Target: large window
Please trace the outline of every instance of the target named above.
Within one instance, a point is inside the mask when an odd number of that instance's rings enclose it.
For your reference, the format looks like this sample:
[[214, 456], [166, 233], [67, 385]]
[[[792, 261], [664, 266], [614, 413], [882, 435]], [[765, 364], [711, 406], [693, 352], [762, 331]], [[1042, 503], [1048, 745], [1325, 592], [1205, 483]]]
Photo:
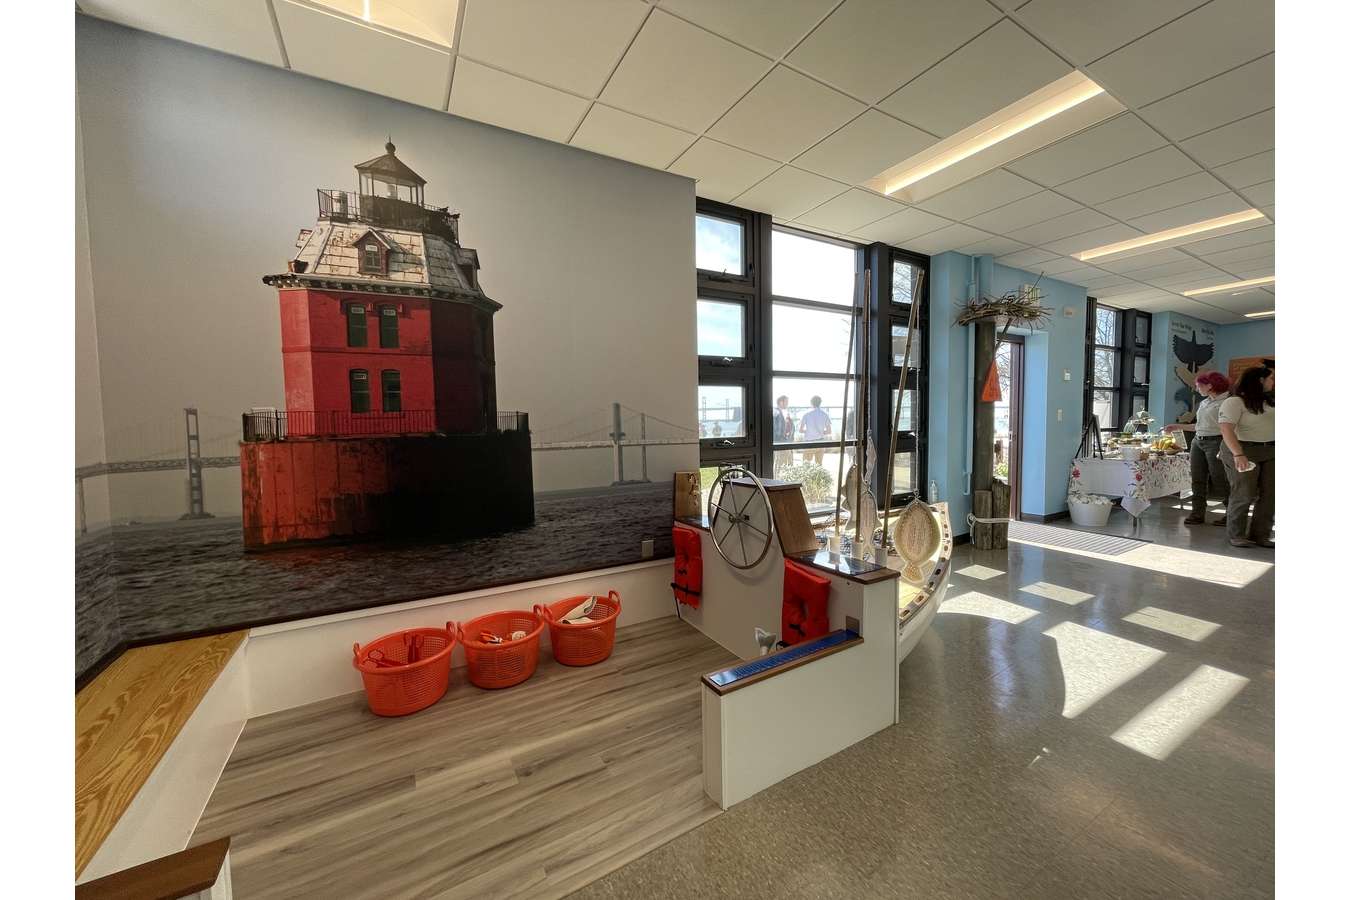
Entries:
[[1151, 339], [1151, 315], [1137, 310], [1122, 310], [1110, 307], [1088, 297], [1088, 322], [1084, 411], [1084, 422], [1095, 413], [1101, 431], [1112, 432], [1120, 430], [1137, 413], [1147, 407], [1148, 398]]
[[[872, 485], [879, 498], [885, 487], [891, 417], [897, 398], [912, 296], [920, 273], [926, 273], [929, 259], [879, 244], [866, 247], [773, 225], [770, 217], [699, 199], [695, 226], [699, 376], [696, 406], [701, 452], [701, 474], [705, 483], [728, 465], [743, 465], [761, 476], [801, 482], [809, 508], [817, 515], [833, 512], [840, 466], [840, 436], [853, 440], [858, 414], [858, 358], [863, 343], [861, 309], [856, 314], [852, 362], [849, 343], [851, 311], [859, 305], [863, 270], [873, 271], [871, 360], [860, 361], [871, 370], [870, 428], [879, 461]], [[921, 317], [911, 345], [894, 478], [894, 497], [905, 501], [924, 485], [922, 441], [924, 414], [926, 317]], [[851, 444], [843, 452], [844, 471], [854, 462]]]

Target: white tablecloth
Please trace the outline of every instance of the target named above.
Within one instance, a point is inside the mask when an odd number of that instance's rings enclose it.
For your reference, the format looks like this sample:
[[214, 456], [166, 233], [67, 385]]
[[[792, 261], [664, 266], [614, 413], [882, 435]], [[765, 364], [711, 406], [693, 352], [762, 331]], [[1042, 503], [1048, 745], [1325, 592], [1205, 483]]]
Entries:
[[1121, 459], [1078, 458], [1072, 462], [1068, 492], [1095, 494], [1111, 497], [1122, 497], [1121, 506], [1133, 516], [1139, 516], [1149, 507], [1152, 499], [1178, 494], [1184, 497], [1190, 495], [1190, 462], [1187, 452], [1140, 461], [1128, 461]]

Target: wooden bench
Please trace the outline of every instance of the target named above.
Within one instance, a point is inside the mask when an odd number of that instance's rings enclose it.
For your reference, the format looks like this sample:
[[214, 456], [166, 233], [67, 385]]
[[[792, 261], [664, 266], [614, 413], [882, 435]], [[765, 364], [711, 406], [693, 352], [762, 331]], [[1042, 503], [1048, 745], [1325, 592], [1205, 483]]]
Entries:
[[123, 653], [76, 695], [75, 871], [78, 879], [246, 637], [247, 631], [237, 632], [134, 648]]

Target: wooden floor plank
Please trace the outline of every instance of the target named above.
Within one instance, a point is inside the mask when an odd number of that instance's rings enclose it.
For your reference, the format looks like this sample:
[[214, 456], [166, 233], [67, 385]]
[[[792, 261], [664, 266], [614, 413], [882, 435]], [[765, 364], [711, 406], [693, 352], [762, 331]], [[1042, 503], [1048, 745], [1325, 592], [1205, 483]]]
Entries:
[[126, 651], [76, 695], [75, 869], [78, 877], [127, 808], [247, 634], [243, 631], [141, 647]]
[[619, 630], [612, 658], [589, 668], [567, 668], [545, 658], [533, 679], [508, 691], [481, 691], [465, 683], [459, 671], [447, 697], [428, 710], [403, 719], [379, 719], [356, 695], [250, 720], [193, 837], [193, 844], [231, 835], [234, 885], [242, 897], [351, 896], [448, 897], [473, 896], [561, 896], [719, 813], [702, 791], [699, 676], [734, 660], [730, 653], [672, 617]]

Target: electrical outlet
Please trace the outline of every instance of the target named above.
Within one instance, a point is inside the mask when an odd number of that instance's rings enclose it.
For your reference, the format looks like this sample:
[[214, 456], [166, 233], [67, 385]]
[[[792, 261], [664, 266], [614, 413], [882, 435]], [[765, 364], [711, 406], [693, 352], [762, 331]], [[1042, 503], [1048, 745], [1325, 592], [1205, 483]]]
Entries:
[[641, 559], [651, 559], [654, 555], [654, 539], [644, 539], [641, 543]]
[[1063, 419], [1063, 409], [1057, 409], [1057, 421], [1062, 423]]
[[1070, 370], [1066, 369], [1063, 372], [1063, 380], [1066, 382], [1071, 382], [1072, 378]]

